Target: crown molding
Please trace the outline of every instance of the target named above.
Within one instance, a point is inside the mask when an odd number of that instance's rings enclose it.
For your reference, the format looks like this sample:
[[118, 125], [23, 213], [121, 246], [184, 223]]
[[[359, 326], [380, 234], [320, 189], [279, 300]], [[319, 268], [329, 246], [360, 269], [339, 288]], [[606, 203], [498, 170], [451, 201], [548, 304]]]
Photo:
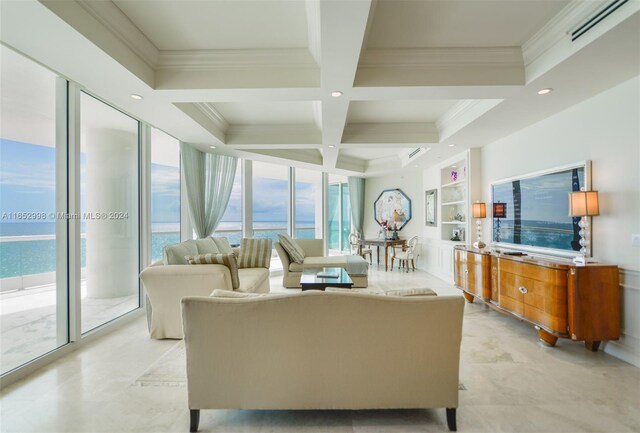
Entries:
[[435, 123], [441, 140], [445, 139], [475, 120], [500, 103], [502, 99], [485, 99], [481, 100], [464, 100], [457, 103], [441, 116]]
[[194, 103], [193, 105], [203, 114], [219, 129], [225, 133], [229, 129], [229, 124], [227, 120], [218, 112], [213, 104], [209, 103]]
[[522, 66], [523, 62], [521, 49], [517, 47], [456, 48], [416, 48], [368, 49], [364, 54], [359, 65], [360, 68], [422, 68], [468, 66]]
[[75, 0], [78, 5], [97, 20], [116, 37], [122, 42], [137, 56], [153, 69], [157, 66], [160, 51], [116, 5], [111, 1], [101, 1]]
[[273, 68], [296, 69], [310, 69], [318, 67], [308, 50], [303, 48], [296, 48], [292, 49], [244, 49], [208, 50], [161, 51], [159, 55], [157, 69], [194, 71], [205, 70], [243, 70]]
[[570, 38], [570, 33], [581, 23], [607, 3], [610, 0], [597, 0], [591, 1], [577, 0], [573, 0], [549, 21], [537, 32], [522, 45], [522, 53], [525, 66], [529, 65], [545, 53], [552, 47], [565, 38]]

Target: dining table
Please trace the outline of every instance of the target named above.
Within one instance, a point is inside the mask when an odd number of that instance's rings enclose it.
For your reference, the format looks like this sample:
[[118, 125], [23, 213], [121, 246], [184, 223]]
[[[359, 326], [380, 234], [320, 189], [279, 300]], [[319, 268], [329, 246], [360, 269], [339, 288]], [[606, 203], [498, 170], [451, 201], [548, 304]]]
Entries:
[[390, 247], [393, 248], [397, 246], [403, 247], [407, 244], [405, 239], [384, 239], [376, 238], [366, 239], [366, 238], [361, 240], [361, 248], [368, 246], [375, 246], [376, 248], [377, 263], [380, 264], [380, 248], [384, 246], [384, 251], [385, 273], [388, 269], [388, 252]]

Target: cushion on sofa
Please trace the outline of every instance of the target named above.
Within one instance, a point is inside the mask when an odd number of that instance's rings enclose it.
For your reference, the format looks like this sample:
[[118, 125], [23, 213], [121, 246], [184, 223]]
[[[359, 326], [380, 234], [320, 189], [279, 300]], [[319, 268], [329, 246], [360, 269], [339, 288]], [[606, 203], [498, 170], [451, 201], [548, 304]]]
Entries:
[[168, 245], [163, 248], [163, 265], [185, 265], [189, 262], [184, 258], [187, 256], [194, 256], [198, 254], [198, 250], [196, 242], [193, 240], [188, 240], [178, 244]]
[[211, 293], [210, 297], [236, 298], [245, 298], [254, 297], [265, 296], [268, 294], [262, 293], [256, 293], [246, 292], [232, 291], [220, 289], [216, 289]]
[[245, 268], [238, 270], [240, 281], [240, 286], [238, 290], [244, 292], [268, 292], [269, 280], [269, 270], [264, 268]]
[[226, 266], [230, 271], [232, 286], [233, 290], [238, 290], [240, 286], [240, 283], [236, 258], [233, 253], [225, 254], [217, 253], [219, 254], [201, 254], [193, 256], [188, 256], [184, 258], [190, 263], [188, 264], [220, 264]]
[[407, 289], [388, 291], [386, 293], [387, 296], [438, 296], [432, 289], [426, 288], [415, 288], [413, 289]]
[[240, 269], [247, 268], [269, 268], [272, 250], [271, 239], [254, 239], [242, 238], [241, 243], [240, 252], [238, 260], [238, 266]]
[[286, 234], [278, 234], [278, 238], [281, 245], [288, 255], [292, 262], [302, 264], [305, 258], [305, 254], [303, 249], [298, 245], [296, 241]]
[[214, 241], [211, 237], [200, 239], [196, 239], [195, 242], [197, 246], [198, 250], [198, 254], [217, 254], [221, 252]]
[[233, 250], [229, 243], [228, 238], [224, 237], [215, 237], [211, 238], [216, 245], [220, 253], [227, 254], [233, 253]]
[[346, 265], [346, 256], [329, 256], [327, 257], [305, 257], [303, 264], [293, 263], [295, 262], [290, 263], [289, 270], [295, 272], [302, 272], [304, 268], [321, 267], [340, 267], [344, 268]]

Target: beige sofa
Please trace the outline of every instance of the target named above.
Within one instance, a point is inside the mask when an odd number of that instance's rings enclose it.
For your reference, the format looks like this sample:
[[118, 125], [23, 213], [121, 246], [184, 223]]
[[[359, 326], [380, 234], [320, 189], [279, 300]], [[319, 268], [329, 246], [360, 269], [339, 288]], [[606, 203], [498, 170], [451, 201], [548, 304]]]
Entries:
[[357, 293], [309, 291], [300, 293], [244, 298], [186, 297], [182, 301], [187, 363], [188, 403], [191, 413], [191, 431], [197, 431], [200, 409], [346, 409], [447, 408], [448, 427], [455, 431], [455, 409], [458, 405], [458, 377], [464, 303], [462, 296], [442, 296], [394, 297]]
[[[162, 261], [158, 261], [143, 270], [140, 276], [146, 290], [148, 303], [147, 308], [150, 336], [155, 339], [174, 338], [178, 339], [183, 338], [180, 301], [184, 296], [209, 296], [214, 289], [232, 290], [231, 276], [227, 266], [210, 264], [206, 265], [164, 265]], [[269, 269], [263, 268], [238, 269], [240, 284], [239, 291], [261, 293], [268, 293], [270, 289], [269, 284]]]
[[[345, 268], [349, 272], [347, 265], [347, 256], [324, 256], [323, 239], [296, 239], [296, 243], [305, 251], [305, 258], [303, 264], [299, 264], [291, 261], [289, 256], [279, 242], [275, 242], [275, 248], [283, 266], [283, 286], [287, 288], [299, 288], [303, 269], [329, 267], [338, 267]], [[363, 288], [368, 286], [368, 274], [362, 274], [356, 275], [349, 273], [355, 288]], [[354, 256], [349, 259], [360, 260], [366, 264], [366, 262], [361, 256]]]

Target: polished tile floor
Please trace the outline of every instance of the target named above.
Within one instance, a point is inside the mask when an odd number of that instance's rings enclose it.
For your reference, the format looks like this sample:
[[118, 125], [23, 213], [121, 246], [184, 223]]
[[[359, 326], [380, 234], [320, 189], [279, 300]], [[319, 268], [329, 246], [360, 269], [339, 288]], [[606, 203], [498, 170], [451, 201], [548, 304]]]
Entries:
[[[458, 413], [458, 431], [475, 432], [640, 432], [640, 370], [603, 352], [590, 353], [580, 344], [562, 340], [555, 349], [538, 342], [535, 331], [529, 326], [477, 304], [466, 304], [460, 380], [466, 389], [461, 391]], [[145, 318], [140, 319], [64, 357], [25, 379], [2, 390], [0, 400], [0, 432], [187, 432], [188, 426], [186, 387], [135, 386], [136, 379], [177, 343], [171, 340], [157, 341], [148, 339]], [[447, 431], [443, 408], [419, 410], [359, 411], [265, 411], [204, 410], [201, 415], [200, 431], [217, 432], [390, 432], [414, 432]], [[448, 284], [424, 272], [387, 272], [373, 269], [369, 286], [380, 289], [419, 287], [431, 287], [440, 294], [460, 294]], [[281, 278], [275, 277], [271, 280], [273, 291], [286, 291], [280, 286]]]

